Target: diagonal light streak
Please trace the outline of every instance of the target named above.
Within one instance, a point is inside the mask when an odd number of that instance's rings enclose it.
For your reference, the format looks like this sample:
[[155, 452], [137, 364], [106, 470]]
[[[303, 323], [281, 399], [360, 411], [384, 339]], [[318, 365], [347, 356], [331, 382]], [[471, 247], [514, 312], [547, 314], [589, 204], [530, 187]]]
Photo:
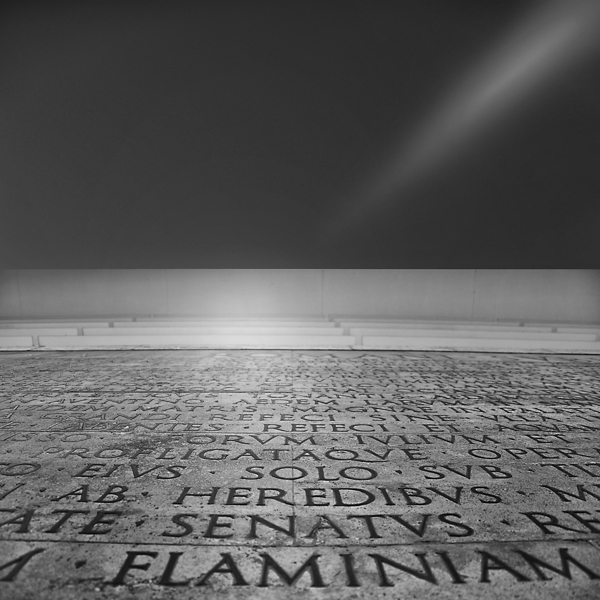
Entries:
[[451, 163], [454, 157], [501, 120], [511, 116], [532, 96], [539, 93], [562, 76], [572, 64], [590, 54], [600, 43], [600, 0], [561, 0], [543, 2], [537, 11], [530, 15], [488, 57], [473, 68], [418, 130], [413, 138], [402, 142], [390, 158], [345, 211], [345, 217], [338, 221], [338, 234], [354, 228], [367, 216], [388, 206], [409, 186]]

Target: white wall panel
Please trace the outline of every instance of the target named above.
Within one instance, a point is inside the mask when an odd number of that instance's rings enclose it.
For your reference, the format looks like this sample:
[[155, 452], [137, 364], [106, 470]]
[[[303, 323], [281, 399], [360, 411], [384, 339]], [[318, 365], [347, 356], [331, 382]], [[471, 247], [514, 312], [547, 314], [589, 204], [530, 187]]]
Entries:
[[348, 315], [418, 318], [460, 318], [471, 319], [473, 299], [473, 271], [467, 270], [326, 270], [324, 274], [324, 296], [325, 312], [334, 315]]
[[15, 270], [0, 270], [0, 317], [5, 317], [20, 318], [22, 315], [19, 293], [19, 272]]
[[36, 270], [0, 271], [0, 317], [8, 319], [58, 318], [62, 317], [149, 316], [255, 317], [293, 317], [350, 316], [417, 319], [454, 319], [481, 321], [505, 320], [571, 323], [600, 323], [600, 271], [531, 270], [232, 270]]
[[274, 317], [287, 316], [320, 316], [322, 312], [321, 283], [322, 275], [320, 270], [289, 270], [267, 269], [263, 270], [225, 269], [213, 270], [171, 270], [167, 271], [169, 314], [188, 314], [208, 316]]
[[534, 321], [551, 321], [558, 322], [565, 320], [572, 322], [600, 322], [600, 271], [584, 270], [477, 270], [475, 274], [475, 297], [473, 318], [485, 320], [496, 319], [516, 319]]
[[165, 272], [160, 270], [20, 270], [19, 275], [19, 293], [24, 317], [86, 317], [110, 315], [149, 314], [157, 313], [167, 310]]

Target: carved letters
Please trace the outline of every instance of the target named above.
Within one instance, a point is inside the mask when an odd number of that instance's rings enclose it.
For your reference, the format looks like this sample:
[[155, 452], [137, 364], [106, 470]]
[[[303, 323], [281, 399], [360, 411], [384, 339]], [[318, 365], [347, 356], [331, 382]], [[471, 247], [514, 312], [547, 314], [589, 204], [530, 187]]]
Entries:
[[130, 585], [148, 594], [172, 587], [183, 598], [194, 598], [203, 587], [217, 597], [231, 588], [339, 589], [339, 598], [353, 587], [377, 598], [388, 588], [403, 590], [407, 597], [426, 598], [432, 588], [468, 588], [477, 597], [493, 584], [501, 587], [522, 586], [524, 598], [545, 581], [565, 588], [565, 598], [600, 595], [600, 364], [596, 356], [535, 356], [406, 352], [354, 352], [150, 351], [136, 352], [3, 354], [0, 363], [12, 376], [2, 379], [0, 392], [0, 598], [24, 597], [33, 585], [41, 598], [53, 597], [49, 590], [75, 585], [80, 597], [110, 597]]

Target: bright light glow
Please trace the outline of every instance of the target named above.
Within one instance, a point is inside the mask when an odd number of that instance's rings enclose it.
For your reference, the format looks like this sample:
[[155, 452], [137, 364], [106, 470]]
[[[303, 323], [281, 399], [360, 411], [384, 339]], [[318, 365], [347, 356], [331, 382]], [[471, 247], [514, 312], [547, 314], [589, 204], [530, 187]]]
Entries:
[[390, 204], [409, 186], [451, 163], [459, 153], [475, 141], [492, 126], [511, 116], [529, 98], [560, 78], [574, 62], [590, 54], [600, 43], [600, 0], [562, 0], [557, 2], [545, 2], [512, 32], [499, 48], [472, 69], [427, 121], [417, 131], [413, 138], [402, 142], [389, 160], [349, 208], [344, 219], [338, 223], [340, 233], [359, 225], [365, 216]]

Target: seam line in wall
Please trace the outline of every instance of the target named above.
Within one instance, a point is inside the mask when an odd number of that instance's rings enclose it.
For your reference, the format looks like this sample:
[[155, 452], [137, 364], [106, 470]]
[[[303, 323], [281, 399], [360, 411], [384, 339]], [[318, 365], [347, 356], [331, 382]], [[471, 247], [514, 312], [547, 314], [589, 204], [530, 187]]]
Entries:
[[165, 279], [166, 301], [166, 311], [167, 315], [171, 315], [170, 309], [169, 288], [168, 277], [169, 279], [168, 271], [170, 270], [166, 269], [164, 271]]
[[320, 309], [321, 317], [325, 317], [326, 316], [324, 312], [324, 297], [325, 275], [325, 270], [321, 268], [321, 304]]
[[20, 284], [20, 275], [19, 270], [16, 271], [17, 283], [17, 292], [19, 304], [19, 314], [22, 319], [24, 317], [23, 312]]
[[477, 269], [474, 269], [473, 272], [472, 294], [471, 313], [471, 320], [474, 320], [475, 298], [476, 296], [476, 279]]

